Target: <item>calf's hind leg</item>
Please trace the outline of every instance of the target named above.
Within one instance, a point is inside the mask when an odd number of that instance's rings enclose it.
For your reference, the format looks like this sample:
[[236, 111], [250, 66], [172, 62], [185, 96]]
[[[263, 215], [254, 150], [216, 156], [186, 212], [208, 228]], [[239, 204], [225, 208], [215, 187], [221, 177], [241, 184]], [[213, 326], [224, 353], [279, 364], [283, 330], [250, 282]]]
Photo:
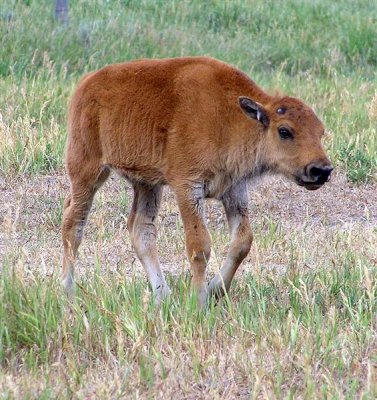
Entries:
[[155, 224], [155, 220], [157, 216], [162, 196], [162, 186], [158, 185], [153, 186], [145, 183], [134, 183], [134, 198], [130, 215], [128, 221], [128, 228], [130, 232], [131, 240], [136, 253], [146, 272], [154, 295], [155, 293], [157, 304], [170, 293], [170, 291], [160, 266], [156, 243], [156, 238], [157, 232]]
[[77, 255], [78, 248], [82, 240], [83, 231], [93, 200], [95, 194], [98, 188], [105, 182], [109, 175], [110, 171], [109, 167], [95, 167], [88, 165], [84, 165], [73, 177], [71, 173], [71, 192], [65, 200], [62, 227], [63, 252], [62, 275], [62, 281], [65, 288], [69, 293], [73, 290], [74, 276], [74, 262]]

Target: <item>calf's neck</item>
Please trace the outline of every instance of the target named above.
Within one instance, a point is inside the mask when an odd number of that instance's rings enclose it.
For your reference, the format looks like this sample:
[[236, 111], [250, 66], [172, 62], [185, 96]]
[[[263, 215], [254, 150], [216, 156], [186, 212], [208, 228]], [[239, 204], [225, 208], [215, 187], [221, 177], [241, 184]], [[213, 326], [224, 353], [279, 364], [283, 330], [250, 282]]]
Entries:
[[[252, 237], [248, 216], [248, 181], [267, 172], [282, 175], [309, 190], [319, 189], [329, 179], [332, 167], [321, 144], [324, 127], [311, 108], [302, 101], [291, 97], [268, 95], [243, 72], [223, 62], [208, 57], [189, 57], [157, 60], [141, 60], [111, 65], [85, 76], [79, 84], [70, 103], [66, 165], [71, 184], [70, 193], [65, 200], [62, 233], [64, 250], [62, 279], [67, 290], [73, 289], [74, 261], [82, 238], [83, 230], [95, 193], [108, 177], [111, 170], [115, 170], [132, 184], [134, 197], [128, 221], [128, 227], [134, 249], [147, 274], [153, 291], [158, 301], [170, 292], [160, 266], [156, 244], [156, 220], [164, 185], [169, 185], [175, 193], [185, 231], [187, 255], [191, 266], [193, 285], [197, 291], [200, 305], [212, 294], [221, 295], [228, 290], [237, 269], [250, 250]], [[222, 202], [229, 225], [231, 240], [229, 250], [219, 274], [206, 285], [206, 266], [210, 258], [211, 242], [204, 216], [204, 198], [215, 198]]]

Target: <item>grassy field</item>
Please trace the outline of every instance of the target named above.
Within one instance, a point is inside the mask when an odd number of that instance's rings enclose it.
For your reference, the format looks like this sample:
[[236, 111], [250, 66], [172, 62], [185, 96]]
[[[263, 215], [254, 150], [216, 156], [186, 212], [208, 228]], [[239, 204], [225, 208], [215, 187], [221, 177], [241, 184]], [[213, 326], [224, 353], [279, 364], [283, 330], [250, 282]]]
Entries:
[[[0, 1], [0, 254], [0, 398], [183, 398], [192, 399], [237, 398], [374, 399], [377, 392], [377, 4], [361, 0], [219, 1], [149, 1], [70, 1], [70, 23], [64, 27], [53, 19], [53, 1]], [[172, 194], [167, 190], [158, 224], [161, 259], [174, 293], [159, 309], [154, 305], [144, 275], [129, 242], [126, 224], [132, 193], [114, 176], [96, 199], [78, 262], [79, 282], [75, 299], [67, 299], [58, 282], [61, 251], [59, 232], [63, 200], [69, 188], [62, 164], [66, 135], [65, 126], [67, 102], [81, 74], [107, 64], [142, 57], [166, 57], [183, 55], [211, 55], [240, 67], [264, 88], [300, 97], [313, 106], [327, 127], [326, 147], [336, 167], [335, 179], [319, 192], [309, 193], [279, 179], [268, 180], [251, 189], [251, 218], [256, 240], [229, 298], [199, 313], [191, 293], [182, 226]], [[221, 206], [210, 203], [207, 210], [214, 248], [208, 274], [214, 274], [221, 264], [229, 238]]]
[[283, 5], [275, 1], [168, 1], [123, 1], [118, 2], [94, 1], [72, 1], [70, 24], [66, 27], [57, 24], [52, 17], [52, 1], [30, 1], [4, 1], [0, 9], [0, 73], [1, 77], [0, 166], [3, 170], [24, 173], [56, 170], [61, 166], [65, 139], [66, 102], [79, 78], [85, 72], [96, 69], [108, 63], [143, 57], [159, 57], [207, 54], [237, 65], [268, 90], [279, 90], [302, 98], [313, 105], [326, 124], [330, 138], [328, 146], [332, 156], [354, 181], [363, 181], [376, 176], [376, 137], [377, 99], [375, 91], [377, 56], [377, 6], [360, 1], [288, 1]]

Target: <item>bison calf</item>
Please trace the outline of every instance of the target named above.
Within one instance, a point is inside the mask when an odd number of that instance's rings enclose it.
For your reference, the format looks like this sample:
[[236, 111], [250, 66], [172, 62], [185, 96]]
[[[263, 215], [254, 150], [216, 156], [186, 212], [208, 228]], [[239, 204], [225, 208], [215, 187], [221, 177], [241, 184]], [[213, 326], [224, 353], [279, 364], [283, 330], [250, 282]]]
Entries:
[[[159, 208], [164, 185], [169, 185], [175, 193], [185, 230], [187, 254], [191, 265], [193, 283], [198, 292], [200, 304], [204, 304], [208, 291], [220, 295], [229, 288], [235, 272], [250, 250], [252, 235], [248, 218], [248, 181], [267, 172], [281, 174], [310, 190], [319, 189], [329, 178], [332, 168], [321, 144], [324, 127], [311, 108], [296, 98], [270, 96], [238, 69], [214, 59], [203, 57], [158, 60], [141, 60], [108, 66], [83, 78], [73, 96], [70, 106], [66, 165], [71, 184], [71, 191], [65, 202], [62, 234], [64, 249], [62, 278], [68, 291], [73, 285], [73, 265], [82, 236], [84, 227], [95, 193], [108, 177], [111, 170], [115, 170], [133, 185], [134, 198], [128, 222], [128, 226], [133, 246], [148, 276], [152, 288], [158, 301], [170, 292], [160, 267], [156, 245], [156, 232], [155, 221]], [[214, 277], [207, 288], [206, 277], [206, 266], [210, 257], [211, 243], [204, 216], [204, 198], [216, 198], [223, 203], [231, 234], [230, 248], [219, 275]]]

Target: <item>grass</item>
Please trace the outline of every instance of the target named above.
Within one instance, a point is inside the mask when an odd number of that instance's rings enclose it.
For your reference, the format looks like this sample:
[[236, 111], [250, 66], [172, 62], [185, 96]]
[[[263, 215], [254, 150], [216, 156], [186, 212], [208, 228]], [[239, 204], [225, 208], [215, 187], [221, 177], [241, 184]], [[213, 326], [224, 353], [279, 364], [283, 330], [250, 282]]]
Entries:
[[[70, 1], [70, 25], [62, 26], [53, 19], [53, 2], [49, 0], [0, 0], [0, 201], [2, 208], [0, 215], [0, 399], [101, 398], [171, 398], [204, 399], [237, 398], [374, 399], [377, 395], [377, 235], [376, 222], [377, 138], [377, 72], [377, 5], [358, 0], [219, 1], [160, 1]], [[255, 242], [228, 298], [199, 312], [191, 292], [182, 225], [170, 193], [166, 193], [159, 222], [159, 244], [161, 260], [174, 293], [160, 308], [156, 307], [130, 244], [126, 224], [131, 198], [130, 190], [110, 179], [110, 189], [97, 194], [77, 266], [79, 284], [75, 298], [68, 299], [57, 281], [61, 258], [60, 226], [64, 196], [68, 190], [66, 178], [62, 176], [67, 102], [81, 75], [110, 63], [145, 57], [164, 57], [206, 54], [237, 65], [270, 92], [279, 91], [302, 98], [313, 106], [327, 127], [326, 147], [337, 168], [334, 181], [313, 195], [280, 181], [268, 182], [251, 193], [253, 203], [251, 217]], [[229, 239], [223, 214], [218, 206], [210, 204], [207, 210], [214, 248], [208, 274], [214, 274], [221, 264]]]
[[[98, 193], [88, 224], [77, 267], [78, 286], [75, 299], [67, 299], [58, 281], [61, 255], [60, 248], [61, 194], [67, 190], [67, 183], [62, 187], [62, 177], [11, 178], [3, 193], [8, 193], [0, 238], [2, 253], [2, 271], [0, 279], [0, 391], [4, 398], [201, 398], [375, 398], [377, 391], [377, 296], [376, 207], [374, 187], [366, 194], [361, 187], [340, 194], [341, 180], [311, 196], [288, 183], [282, 193], [280, 180], [262, 185], [253, 195], [253, 211], [251, 217], [255, 240], [252, 251], [238, 275], [229, 297], [199, 313], [191, 289], [182, 227], [172, 193], [165, 194], [159, 221], [159, 245], [161, 258], [173, 294], [159, 309], [154, 304], [142, 269], [136, 261], [125, 226], [131, 194], [117, 179], [111, 179], [106, 188]], [[217, 203], [209, 203], [208, 210], [213, 246], [209, 275], [213, 275], [221, 264], [229, 239], [225, 220]], [[351, 206], [352, 197], [362, 199], [364, 214]], [[337, 199], [343, 199], [343, 204], [335, 206]]]
[[[24, 397], [31, 385], [31, 378], [39, 380], [39, 387], [34, 387], [34, 394], [63, 398], [76, 394], [78, 398], [95, 394], [100, 397], [133, 397], [131, 393], [152, 398], [165, 391], [168, 397], [174, 393], [210, 398], [259, 397], [291, 398], [296, 396], [308, 398], [375, 398], [377, 392], [375, 367], [377, 360], [376, 345], [377, 269], [362, 258], [349, 254], [319, 271], [301, 271], [292, 264], [282, 276], [266, 271], [256, 276], [248, 274], [241, 280], [232, 295], [232, 303], [211, 304], [204, 312], [198, 312], [189, 288], [189, 281], [181, 276], [173, 284], [173, 295], [160, 309], [156, 309], [144, 283], [136, 278], [125, 280], [123, 276], [103, 277], [97, 274], [78, 288], [76, 299], [70, 303], [54, 279], [46, 279], [36, 275], [29, 284], [13, 270], [5, 268], [0, 281], [0, 362], [5, 368], [19, 371], [15, 381], [21, 385], [15, 393], [8, 388], [8, 396]], [[44, 382], [37, 378], [41, 373], [46, 376]]]
[[362, 182], [376, 179], [377, 154], [376, 137], [376, 115], [367, 111], [371, 107], [375, 91], [377, 52], [375, 34], [377, 30], [377, 6], [371, 4], [366, 7], [363, 1], [345, 0], [338, 2], [327, 0], [316, 1], [290, 0], [282, 4], [272, 1], [257, 1], [250, 4], [238, 0], [228, 1], [155, 1], [89, 2], [71, 1], [69, 26], [63, 26], [54, 21], [51, 1], [30, 1], [1, 1], [0, 6], [0, 110], [0, 168], [8, 173], [27, 173], [50, 172], [61, 168], [65, 139], [66, 104], [80, 75], [110, 63], [145, 57], [166, 57], [188, 55], [210, 55], [234, 64], [248, 73], [265, 88], [272, 91], [276, 89], [302, 98], [313, 106], [324, 120], [331, 137], [327, 146], [332, 158], [340, 168], [345, 169], [351, 181]]

